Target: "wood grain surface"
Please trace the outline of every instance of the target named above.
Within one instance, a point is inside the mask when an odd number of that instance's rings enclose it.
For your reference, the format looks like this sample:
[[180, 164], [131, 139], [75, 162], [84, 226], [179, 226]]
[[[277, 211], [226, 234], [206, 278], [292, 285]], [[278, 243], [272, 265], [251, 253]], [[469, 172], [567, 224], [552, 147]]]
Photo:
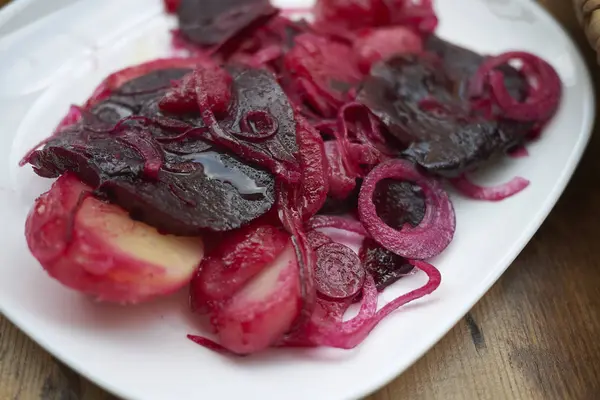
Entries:
[[[530, 243], [497, 284], [451, 332], [408, 371], [377, 393], [370, 396], [368, 400], [427, 399], [574, 399], [589, 400], [600, 399], [600, 127], [596, 127], [590, 146], [576, 174], [556, 208]], [[106, 400], [115, 398], [76, 374], [49, 355], [6, 320], [0, 317], [0, 400]], [[571, 0], [540, 0], [562, 23], [582, 47], [595, 75], [596, 89], [600, 80], [600, 69], [594, 65], [595, 59], [576, 20]]]

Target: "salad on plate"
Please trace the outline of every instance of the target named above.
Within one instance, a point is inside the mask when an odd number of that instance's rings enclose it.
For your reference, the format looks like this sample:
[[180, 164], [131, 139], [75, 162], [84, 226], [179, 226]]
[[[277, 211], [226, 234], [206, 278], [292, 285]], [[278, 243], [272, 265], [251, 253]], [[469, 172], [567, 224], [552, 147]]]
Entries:
[[[272, 347], [332, 347], [348, 349], [359, 345], [380, 321], [407, 303], [434, 292], [443, 278], [430, 261], [451, 244], [457, 223], [447, 184], [462, 195], [483, 201], [499, 201], [525, 190], [530, 182], [521, 176], [497, 187], [481, 187], [468, 178], [474, 170], [492, 167], [503, 157], [527, 157], [526, 143], [543, 138], [543, 131], [560, 106], [562, 82], [552, 66], [535, 55], [517, 50], [503, 54], [481, 55], [436, 36], [437, 19], [432, 0], [318, 0], [312, 10], [279, 10], [266, 0], [165, 0], [165, 10], [177, 20], [178, 28], [172, 34], [173, 56], [135, 65], [108, 75], [83, 105], [73, 105], [51, 135], [23, 158], [40, 177], [57, 178], [50, 190], [36, 200], [25, 223], [28, 248], [51, 277], [100, 301], [135, 305], [188, 287], [191, 309], [214, 330], [187, 336], [208, 349], [245, 356]], [[378, 292], [419, 270], [428, 275], [428, 282], [380, 307]], [[356, 316], [344, 318], [351, 305], [358, 304]]]

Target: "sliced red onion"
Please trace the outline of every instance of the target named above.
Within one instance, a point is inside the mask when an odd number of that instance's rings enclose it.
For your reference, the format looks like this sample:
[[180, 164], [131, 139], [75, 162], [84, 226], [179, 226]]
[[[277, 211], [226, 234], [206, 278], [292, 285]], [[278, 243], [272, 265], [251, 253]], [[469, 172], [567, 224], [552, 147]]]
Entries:
[[500, 201], [516, 194], [525, 189], [530, 183], [530, 181], [521, 177], [516, 177], [506, 183], [491, 187], [484, 187], [477, 185], [472, 182], [464, 175], [450, 180], [453, 186], [463, 194], [468, 197], [479, 200], [494, 201]]
[[[422, 175], [413, 164], [405, 160], [395, 159], [380, 164], [371, 171], [364, 181], [359, 196], [358, 209], [360, 220], [373, 239], [385, 248], [407, 259], [427, 259], [435, 256], [442, 252], [450, 243], [454, 235], [456, 223], [453, 206], [439, 181]], [[426, 204], [426, 211], [422, 221], [416, 228], [407, 224], [399, 231], [394, 229], [381, 220], [377, 214], [373, 199], [377, 183], [384, 179], [395, 179], [413, 182], [422, 188]]]
[[[554, 68], [548, 63], [535, 55], [524, 52], [509, 52], [493, 57], [489, 57], [483, 62], [471, 81], [470, 94], [476, 97], [481, 96], [484, 92], [485, 85], [488, 81], [497, 104], [502, 110], [505, 118], [521, 121], [545, 121], [551, 118], [558, 108], [562, 92], [562, 86], [560, 78]], [[520, 71], [525, 75], [529, 84], [529, 92], [525, 101], [521, 102], [512, 97], [505, 86], [503, 73], [495, 68], [505, 64], [514, 59], [519, 60], [524, 64]]]
[[277, 188], [277, 202], [279, 217], [286, 230], [291, 234], [299, 268], [300, 287], [301, 297], [303, 303], [299, 315], [292, 328], [292, 332], [300, 330], [310, 321], [316, 302], [315, 274], [316, 264], [316, 255], [312, 248], [303, 228], [303, 222], [299, 204], [299, 194], [292, 185], [279, 184]]
[[441, 274], [434, 266], [422, 261], [410, 261], [415, 267], [426, 273], [429, 279], [425, 285], [401, 296], [392, 301], [376, 312], [378, 295], [373, 278], [368, 275], [363, 288], [363, 296], [360, 309], [356, 317], [344, 322], [336, 322], [326, 319], [314, 319], [308, 327], [306, 335], [311, 343], [318, 345], [346, 349], [354, 348], [364, 340], [379, 322], [401, 306], [430, 294], [438, 288], [441, 282]]
[[307, 229], [311, 230], [323, 228], [333, 228], [343, 230], [367, 237], [370, 235], [363, 226], [360, 221], [348, 219], [343, 217], [335, 216], [317, 215], [307, 222]]

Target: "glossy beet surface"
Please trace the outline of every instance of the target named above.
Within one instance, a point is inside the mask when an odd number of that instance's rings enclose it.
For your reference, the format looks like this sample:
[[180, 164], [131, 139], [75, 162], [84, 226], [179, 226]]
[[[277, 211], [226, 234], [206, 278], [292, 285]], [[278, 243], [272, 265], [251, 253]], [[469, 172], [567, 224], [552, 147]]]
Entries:
[[407, 147], [404, 154], [429, 171], [441, 175], [454, 176], [473, 169], [504, 154], [508, 150], [525, 142], [527, 130], [522, 124], [506, 121], [499, 121], [474, 113], [469, 104], [461, 95], [461, 87], [466, 85], [458, 78], [460, 74], [455, 71], [452, 75], [444, 67], [443, 61], [429, 53], [419, 55], [397, 56], [373, 67], [358, 96], [358, 100], [368, 106], [381, 120], [387, 127], [392, 135]]

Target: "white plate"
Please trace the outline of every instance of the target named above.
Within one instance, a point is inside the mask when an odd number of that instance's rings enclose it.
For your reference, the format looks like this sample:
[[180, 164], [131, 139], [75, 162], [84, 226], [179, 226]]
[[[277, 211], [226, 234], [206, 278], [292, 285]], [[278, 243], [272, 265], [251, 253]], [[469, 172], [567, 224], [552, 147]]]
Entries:
[[[234, 399], [238, 398], [335, 400], [361, 397], [390, 381], [418, 359], [460, 319], [500, 276], [533, 235], [556, 202], [578, 162], [588, 140], [593, 120], [594, 98], [590, 78], [580, 55], [558, 24], [532, 1], [458, 0], [437, 2], [441, 36], [480, 51], [494, 53], [519, 48], [542, 56], [556, 67], [565, 85], [564, 98], [558, 115], [540, 141], [529, 146], [530, 158], [509, 159], [484, 178], [486, 183], [499, 182], [520, 174], [533, 182], [525, 192], [500, 203], [470, 201], [453, 194], [459, 227], [452, 245], [435, 262], [443, 274], [443, 284], [434, 294], [393, 314], [380, 324], [363, 344], [353, 351], [319, 350], [274, 350], [261, 355], [236, 360], [214, 354], [188, 341], [184, 336], [200, 329], [186, 308], [186, 293], [142, 306], [128, 308], [95, 304], [48, 278], [27, 250], [23, 234], [24, 218], [35, 197], [51, 183], [34, 175], [29, 168], [17, 168], [18, 159], [32, 146], [50, 133], [71, 103], [81, 103], [104, 76], [118, 68], [168, 54], [170, 20], [162, 14], [160, 0], [94, 0], [80, 2], [0, 40], [0, 117], [2, 133], [0, 139], [0, 219], [4, 227], [0, 234], [0, 306], [3, 313], [49, 351], [81, 373], [120, 396], [135, 399]], [[421, 274], [403, 280], [382, 296], [383, 301], [424, 282]], [[279, 2], [291, 8], [306, 5], [303, 0]]]

